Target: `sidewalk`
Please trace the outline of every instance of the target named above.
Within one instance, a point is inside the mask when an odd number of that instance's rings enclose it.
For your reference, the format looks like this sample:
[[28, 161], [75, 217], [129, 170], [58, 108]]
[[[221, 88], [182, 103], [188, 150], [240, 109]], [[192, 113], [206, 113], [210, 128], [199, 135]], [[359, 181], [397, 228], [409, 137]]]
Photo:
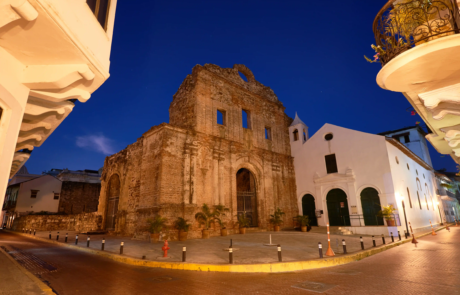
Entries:
[[22, 267], [10, 256], [4, 250], [0, 248], [0, 294], [5, 295], [10, 295], [25, 294], [29, 295], [54, 294], [49, 287], [48, 287], [37, 278], [28, 272]]
[[[166, 262], [180, 262], [182, 258], [182, 249], [186, 246], [188, 263], [214, 264], [228, 264], [229, 258], [228, 248], [232, 238], [234, 264], [253, 264], [278, 262], [278, 256], [277, 247], [263, 245], [268, 243], [271, 233], [272, 243], [281, 245], [283, 262], [314, 260], [319, 258], [318, 242], [322, 242], [323, 254], [327, 249], [327, 234], [319, 232], [312, 232], [304, 233], [293, 231], [250, 233], [243, 235], [237, 234], [224, 237], [212, 237], [208, 239], [200, 239], [188, 240], [184, 242], [178, 241], [169, 242], [168, 258], [164, 260], [162, 250], [163, 242], [151, 243], [146, 241], [132, 240], [128, 237], [90, 235], [90, 249], [101, 250], [102, 238], [105, 238], [105, 251], [120, 254], [120, 243], [124, 242], [123, 256], [140, 259], [145, 256], [146, 260]], [[343, 255], [342, 239], [345, 239], [348, 254], [355, 253], [361, 251], [360, 235], [331, 235], [331, 246], [337, 257]], [[68, 233], [68, 244], [75, 245], [75, 238], [76, 232], [68, 231], [60, 231], [59, 242], [64, 243], [65, 234]], [[86, 248], [88, 236], [79, 234], [78, 246]], [[373, 244], [371, 236], [363, 236], [365, 249], [371, 249]], [[49, 231], [36, 232], [36, 236], [48, 240]], [[377, 247], [384, 245], [381, 236], [375, 238]], [[56, 241], [57, 231], [51, 231], [51, 240]], [[392, 243], [390, 237], [385, 237], [386, 244]], [[395, 242], [400, 241], [396, 235]]]

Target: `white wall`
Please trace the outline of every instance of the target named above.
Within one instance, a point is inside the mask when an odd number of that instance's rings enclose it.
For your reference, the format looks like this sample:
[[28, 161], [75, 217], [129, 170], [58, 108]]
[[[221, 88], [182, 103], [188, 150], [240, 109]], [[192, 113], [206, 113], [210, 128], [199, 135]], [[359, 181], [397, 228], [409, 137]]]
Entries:
[[[55, 200], [54, 197], [54, 193], [60, 193], [61, 191], [62, 182], [50, 175], [46, 175], [41, 177], [28, 181], [21, 183], [15, 211], [18, 212], [28, 212], [32, 211], [37, 212], [43, 211], [54, 212], [58, 212], [59, 199]], [[38, 194], [36, 198], [31, 198], [31, 190], [39, 190]]]
[[[430, 219], [433, 225], [440, 223], [439, 213], [437, 207], [438, 198], [436, 194], [435, 177], [433, 171], [424, 168], [405, 154], [391, 143], [387, 142], [388, 153], [391, 169], [391, 173], [395, 189], [395, 192], [398, 196], [396, 204], [401, 221], [401, 234], [405, 228], [404, 214], [401, 201], [403, 200], [405, 204], [406, 210], [407, 221], [411, 223], [414, 231], [426, 227], [430, 227]], [[408, 198], [407, 187], [409, 191], [412, 204], [412, 209]], [[417, 193], [419, 194], [422, 209], [420, 209]], [[399, 164], [395, 161], [397, 156]], [[428, 203], [428, 211], [425, 196]], [[419, 181], [417, 184], [417, 178]]]
[[[347, 195], [350, 215], [352, 212], [351, 206], [357, 206], [358, 214], [362, 214], [362, 208], [360, 200], [360, 192], [367, 187], [374, 187], [379, 193], [382, 207], [394, 201], [393, 184], [386, 149], [385, 137], [351, 130], [326, 123], [322, 128], [305, 143], [300, 150], [292, 154], [294, 158], [299, 209], [299, 214], [302, 214], [302, 198], [306, 193], [314, 196], [316, 203], [316, 210], [324, 210], [324, 215], [318, 219], [318, 224], [323, 227], [328, 221], [326, 198], [327, 194], [331, 189], [338, 188], [342, 189]], [[325, 162], [325, 155], [336, 153], [338, 173], [327, 174]], [[328, 133], [332, 133], [334, 138], [330, 141], [326, 141], [323, 136]], [[314, 182], [315, 176], [317, 183]]]

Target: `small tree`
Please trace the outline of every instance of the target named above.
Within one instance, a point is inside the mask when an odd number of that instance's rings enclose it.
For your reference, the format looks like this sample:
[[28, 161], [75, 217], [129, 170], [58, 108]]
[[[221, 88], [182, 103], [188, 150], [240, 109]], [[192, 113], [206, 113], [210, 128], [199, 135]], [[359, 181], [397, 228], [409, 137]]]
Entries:
[[239, 224], [239, 228], [245, 228], [249, 227], [250, 223], [250, 222], [245, 213], [237, 215], [236, 216], [238, 220], [237, 223]]
[[167, 220], [167, 219], [160, 216], [161, 215], [157, 215], [152, 219], [148, 219], [147, 222], [149, 226], [148, 229], [149, 232], [153, 234], [155, 233], [159, 233], [163, 228]]
[[297, 218], [296, 218], [300, 225], [301, 226], [309, 226], [310, 222], [309, 217], [305, 215], [298, 215]]
[[203, 204], [201, 209], [202, 211], [195, 214], [195, 218], [200, 224], [204, 225], [206, 230], [210, 229], [209, 228], [210, 222], [218, 215], [216, 211], [212, 212], [207, 204]]
[[181, 231], [188, 232], [189, 228], [190, 228], [191, 224], [188, 223], [188, 221], [181, 217], [178, 217], [175, 222], [174, 225], [175, 228]]
[[389, 206], [384, 206], [383, 209], [378, 212], [378, 216], [380, 217], [384, 217], [387, 220], [393, 220], [394, 216], [394, 213], [396, 210], [393, 205], [387, 205]]
[[226, 228], [226, 222], [222, 220], [223, 218], [221, 217], [226, 216], [225, 213], [229, 211], [229, 209], [222, 205], [217, 205], [214, 210], [214, 222], [217, 222], [222, 230]]
[[271, 214], [270, 217], [270, 223], [271, 223], [276, 226], [279, 226], [285, 222], [282, 220], [282, 216], [286, 214], [279, 208], [277, 208], [272, 216]]

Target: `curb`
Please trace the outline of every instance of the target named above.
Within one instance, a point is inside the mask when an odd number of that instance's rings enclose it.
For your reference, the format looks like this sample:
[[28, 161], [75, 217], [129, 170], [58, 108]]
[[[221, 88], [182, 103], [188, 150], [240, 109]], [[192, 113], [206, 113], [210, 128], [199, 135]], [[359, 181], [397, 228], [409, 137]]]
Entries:
[[[182, 262], [170, 262], [148, 261], [99, 250], [85, 248], [68, 244], [61, 243], [53, 240], [49, 240], [29, 235], [8, 230], [8, 232], [73, 249], [111, 259], [112, 260], [130, 265], [179, 270], [189, 270], [198, 271], [219, 272], [242, 273], [272, 273], [289, 272], [329, 267], [347, 264], [374, 255], [403, 244], [411, 242], [411, 238], [384, 245], [355, 253], [337, 257], [326, 258], [302, 261], [282, 262], [277, 262], [261, 264], [202, 264]], [[416, 236], [417, 239], [431, 234], [432, 231]], [[446, 226], [437, 228], [435, 231], [441, 231]]]
[[24, 273], [27, 276], [46, 294], [51, 295], [56, 295], [51, 288], [26, 269], [21, 265], [12, 257], [6, 252], [1, 248], [0, 247], [0, 252], [4, 254], [14, 265], [18, 267], [20, 271]]

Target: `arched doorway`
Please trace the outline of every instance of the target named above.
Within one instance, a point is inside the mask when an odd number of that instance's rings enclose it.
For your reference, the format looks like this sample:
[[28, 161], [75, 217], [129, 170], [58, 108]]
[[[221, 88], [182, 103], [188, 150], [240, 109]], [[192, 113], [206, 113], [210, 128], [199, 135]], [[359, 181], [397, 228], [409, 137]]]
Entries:
[[377, 190], [369, 187], [364, 189], [361, 193], [361, 199], [363, 214], [364, 222], [366, 226], [379, 225], [384, 225], [383, 218], [376, 216], [381, 209], [381, 205]]
[[237, 215], [245, 214], [250, 221], [250, 226], [254, 227], [258, 227], [257, 204], [257, 195], [255, 181], [253, 174], [247, 169], [243, 168], [238, 171], [236, 175], [237, 189]]
[[340, 189], [333, 189], [328, 192], [326, 199], [329, 218], [329, 224], [332, 226], [350, 226], [350, 221], [347, 197], [344, 191]]
[[303, 215], [307, 215], [309, 217], [310, 221], [310, 226], [317, 226], [317, 220], [315, 212], [316, 208], [315, 201], [314, 197], [310, 194], [308, 194], [303, 196], [302, 201], [302, 211]]
[[120, 181], [118, 175], [114, 174], [110, 178], [107, 191], [107, 198], [106, 221], [106, 230], [115, 230], [116, 218], [118, 208], [120, 192]]

